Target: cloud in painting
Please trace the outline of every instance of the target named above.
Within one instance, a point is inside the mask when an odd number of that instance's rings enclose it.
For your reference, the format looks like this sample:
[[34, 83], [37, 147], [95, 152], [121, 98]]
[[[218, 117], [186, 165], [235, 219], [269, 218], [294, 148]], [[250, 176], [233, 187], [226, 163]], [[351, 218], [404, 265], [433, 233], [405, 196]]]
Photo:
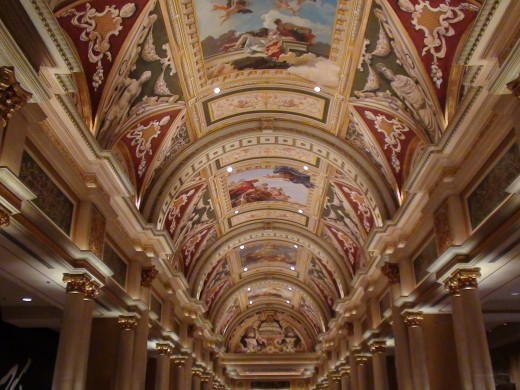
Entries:
[[288, 73], [313, 81], [317, 85], [331, 87], [337, 87], [339, 83], [339, 68], [336, 64], [329, 60], [310, 53], [297, 57], [294, 52], [289, 54], [280, 56], [279, 61], [285, 61], [293, 66], [287, 69]]
[[297, 16], [290, 16], [282, 13], [277, 10], [272, 9], [265, 14], [261, 15], [261, 19], [263, 19], [263, 27], [270, 29], [277, 28], [274, 22], [276, 19], [280, 19], [286, 23], [292, 23], [292, 24], [312, 29], [313, 34], [316, 36], [317, 41], [326, 42], [330, 41], [332, 30], [331, 26], [313, 22], [311, 20]]

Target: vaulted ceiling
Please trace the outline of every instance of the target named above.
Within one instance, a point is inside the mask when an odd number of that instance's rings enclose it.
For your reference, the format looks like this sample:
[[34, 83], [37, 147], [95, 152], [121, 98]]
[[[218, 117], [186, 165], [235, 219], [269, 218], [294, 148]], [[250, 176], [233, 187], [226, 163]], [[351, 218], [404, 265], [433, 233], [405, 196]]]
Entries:
[[228, 352], [258, 352], [262, 347], [247, 342], [277, 328], [290, 343], [279, 344], [268, 352], [311, 351], [335, 314], [335, 303], [348, 295], [353, 279], [362, 273], [371, 255], [365, 250], [374, 232], [395, 214], [406, 195], [407, 183], [424, 151], [439, 141], [461, 98], [463, 67], [454, 61], [481, 3], [474, 0], [197, 0], [82, 0], [56, 2], [54, 12], [82, 63], [83, 71], [75, 75], [73, 100], [102, 147], [113, 152], [136, 190], [132, 200], [146, 219], [167, 232], [173, 242], [172, 267], [184, 273], [194, 297], [202, 301], [215, 332], [223, 336]]

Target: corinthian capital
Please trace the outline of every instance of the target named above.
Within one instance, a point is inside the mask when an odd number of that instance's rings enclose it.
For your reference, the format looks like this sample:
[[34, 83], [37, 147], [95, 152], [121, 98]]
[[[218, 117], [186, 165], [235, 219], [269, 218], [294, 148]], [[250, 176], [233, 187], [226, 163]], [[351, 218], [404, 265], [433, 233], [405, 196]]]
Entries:
[[32, 96], [32, 94], [24, 90], [16, 79], [14, 69], [13, 67], [0, 67], [0, 127], [4, 127], [12, 116], [13, 113], [18, 110], [24, 105], [25, 105]]

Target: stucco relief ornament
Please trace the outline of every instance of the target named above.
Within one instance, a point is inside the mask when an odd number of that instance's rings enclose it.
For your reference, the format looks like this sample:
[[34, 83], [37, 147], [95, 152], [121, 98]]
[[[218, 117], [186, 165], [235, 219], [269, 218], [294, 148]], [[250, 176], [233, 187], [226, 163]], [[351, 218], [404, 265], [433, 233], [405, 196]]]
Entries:
[[376, 115], [368, 110], [364, 112], [365, 117], [373, 121], [376, 128], [379, 132], [384, 134], [385, 150], [390, 149], [391, 153], [391, 163], [396, 173], [399, 173], [401, 169], [401, 165], [397, 156], [401, 151], [401, 141], [406, 138], [405, 133], [409, 131], [408, 127], [394, 118], [390, 120], [383, 115], [379, 114]]
[[449, 5], [449, 1], [436, 7], [432, 7], [429, 1], [419, 0], [418, 4], [414, 5], [408, 0], [399, 0], [398, 4], [401, 10], [412, 14], [412, 23], [416, 30], [421, 30], [425, 33], [424, 44], [425, 46], [422, 51], [423, 56], [428, 52], [432, 55], [433, 59], [431, 66], [431, 75], [433, 82], [439, 89], [443, 81], [443, 74], [438, 65], [439, 60], [444, 58], [447, 52], [446, 37], [454, 36], [455, 32], [452, 26], [465, 18], [464, 9], [469, 10], [474, 12], [478, 12], [478, 7], [468, 3], [463, 3], [456, 7]]
[[123, 28], [122, 23], [123, 19], [131, 17], [136, 12], [136, 5], [133, 3], [125, 4], [120, 10], [113, 6], [106, 6], [104, 10], [99, 12], [90, 5], [90, 3], [86, 3], [85, 10], [79, 13], [74, 7], [61, 15], [61, 17], [72, 16], [71, 22], [73, 26], [83, 29], [79, 39], [89, 43], [88, 58], [91, 63], [96, 64], [96, 71], [92, 78], [92, 85], [96, 91], [100, 87], [104, 80], [104, 69], [102, 63], [103, 57], [111, 62], [112, 58], [110, 40], [111, 36], [117, 36]]
[[170, 120], [171, 116], [165, 116], [160, 121], [156, 120], [151, 122], [146, 126], [139, 124], [138, 127], [129, 132], [126, 137], [133, 140], [132, 141], [131, 145], [136, 147], [135, 152], [135, 156], [141, 160], [138, 169], [138, 173], [139, 177], [142, 177], [146, 171], [147, 167], [146, 155], [152, 155], [153, 151], [152, 146], [152, 141], [158, 137], [161, 133], [161, 127], [167, 124]]
[[347, 193], [352, 201], [356, 203], [358, 207], [357, 210], [357, 214], [361, 216], [363, 220], [363, 226], [367, 233], [371, 230], [371, 225], [369, 219], [371, 216], [371, 211], [368, 204], [363, 196], [357, 192], [352, 190], [346, 186], [342, 186], [343, 190]]

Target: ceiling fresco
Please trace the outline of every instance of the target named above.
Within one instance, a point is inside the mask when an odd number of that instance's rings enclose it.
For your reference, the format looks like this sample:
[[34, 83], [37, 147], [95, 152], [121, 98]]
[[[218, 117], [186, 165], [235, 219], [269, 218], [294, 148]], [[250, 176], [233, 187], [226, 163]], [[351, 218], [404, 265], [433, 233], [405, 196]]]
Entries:
[[293, 353], [314, 351], [318, 338], [334, 315], [337, 301], [349, 297], [352, 281], [362, 276], [371, 258], [365, 249], [373, 231], [395, 216], [407, 188], [407, 183], [426, 149], [434, 146], [443, 135], [459, 96], [463, 68], [455, 61], [481, 5], [476, 0], [195, 0], [82, 0], [57, 3], [55, 14], [84, 68], [73, 77], [72, 101], [100, 146], [113, 154], [135, 189], [132, 200], [146, 222], [167, 234], [175, 250], [170, 257], [172, 268], [184, 274], [194, 298], [200, 300], [215, 333], [223, 337], [229, 353]]

